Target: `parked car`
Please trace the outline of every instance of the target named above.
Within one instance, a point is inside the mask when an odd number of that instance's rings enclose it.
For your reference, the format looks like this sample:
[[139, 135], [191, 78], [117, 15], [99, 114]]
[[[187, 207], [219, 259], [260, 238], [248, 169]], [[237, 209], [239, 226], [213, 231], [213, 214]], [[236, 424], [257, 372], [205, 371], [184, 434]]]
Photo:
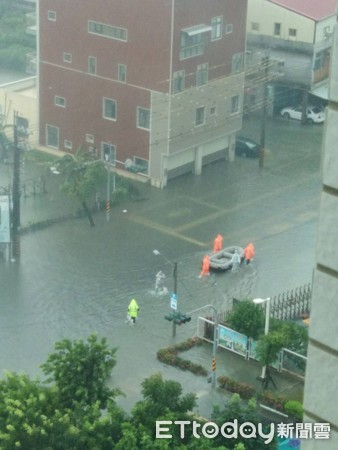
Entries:
[[[325, 119], [325, 115], [324, 110], [316, 106], [308, 106], [306, 109], [307, 121], [310, 123], [323, 123]], [[300, 106], [295, 107], [291, 106], [290, 107], [286, 107], [281, 110], [281, 115], [285, 118], [289, 119], [289, 118], [298, 120], [302, 120], [302, 107]]]
[[259, 157], [260, 145], [258, 144], [254, 141], [248, 138], [244, 137], [238, 137], [236, 138], [235, 149], [235, 154], [238, 156], [247, 157]]

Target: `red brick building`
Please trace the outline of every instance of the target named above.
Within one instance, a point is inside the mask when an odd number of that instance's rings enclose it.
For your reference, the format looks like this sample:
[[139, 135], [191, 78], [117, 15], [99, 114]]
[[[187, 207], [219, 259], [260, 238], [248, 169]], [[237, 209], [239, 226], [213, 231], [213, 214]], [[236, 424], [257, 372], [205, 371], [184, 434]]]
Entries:
[[139, 171], [156, 186], [164, 187], [170, 178], [189, 171], [199, 174], [204, 164], [219, 158], [233, 159], [235, 133], [241, 128], [244, 73], [245, 35], [247, 0], [85, 0], [78, 2], [66, 0], [45, 0], [39, 3], [39, 101], [40, 144], [74, 153], [81, 144], [96, 151], [98, 157], [103, 158], [109, 153], [116, 168]]

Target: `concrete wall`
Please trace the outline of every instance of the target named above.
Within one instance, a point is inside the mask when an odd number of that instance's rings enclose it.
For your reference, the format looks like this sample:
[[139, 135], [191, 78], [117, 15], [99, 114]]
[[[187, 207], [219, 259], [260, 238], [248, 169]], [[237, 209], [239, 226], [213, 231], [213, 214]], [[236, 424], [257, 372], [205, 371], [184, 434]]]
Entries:
[[335, 25], [335, 32], [331, 63], [331, 71], [329, 85], [329, 101], [323, 141], [323, 181], [318, 231], [317, 230], [316, 267], [314, 272], [311, 322], [309, 333], [310, 339], [305, 384], [304, 405], [305, 411], [304, 422], [320, 423], [325, 422], [330, 423], [331, 435], [330, 440], [309, 439], [302, 442], [302, 450], [336, 450], [338, 446], [338, 330], [337, 324], [338, 312], [338, 258], [337, 253], [338, 231], [338, 154], [337, 150], [338, 134], [337, 130], [338, 116], [338, 25]]
[[13, 137], [13, 124], [14, 112], [17, 112], [19, 116], [28, 120], [29, 124], [29, 134], [28, 141], [31, 147], [38, 144], [38, 126], [37, 109], [36, 86], [36, 77], [31, 77], [26, 79], [4, 84], [0, 86], [0, 113], [4, 118], [6, 127], [5, 132], [11, 140]]
[[[306, 43], [313, 44], [314, 39], [315, 25], [314, 21], [270, 2], [266, 0], [249, 0], [248, 3], [247, 28], [247, 33], [260, 34], [266, 36], [274, 37], [274, 23], [281, 23], [281, 33], [279, 38], [291, 41], [300, 41]], [[289, 36], [289, 28], [293, 28], [297, 30], [297, 36], [293, 37]], [[252, 22], [259, 23], [259, 30], [257, 31], [252, 30]]]

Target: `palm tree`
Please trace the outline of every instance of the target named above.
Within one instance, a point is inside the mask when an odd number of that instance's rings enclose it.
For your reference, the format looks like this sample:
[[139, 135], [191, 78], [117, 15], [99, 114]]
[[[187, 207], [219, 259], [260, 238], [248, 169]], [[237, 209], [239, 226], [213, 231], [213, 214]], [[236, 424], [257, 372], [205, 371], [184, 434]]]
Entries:
[[92, 214], [88, 206], [87, 201], [99, 188], [106, 176], [106, 172], [103, 161], [95, 159], [95, 156], [92, 152], [86, 151], [81, 145], [74, 155], [67, 154], [53, 163], [54, 169], [66, 177], [60, 188], [61, 191], [70, 196], [77, 198], [80, 202], [88, 219], [91, 226], [95, 225]]

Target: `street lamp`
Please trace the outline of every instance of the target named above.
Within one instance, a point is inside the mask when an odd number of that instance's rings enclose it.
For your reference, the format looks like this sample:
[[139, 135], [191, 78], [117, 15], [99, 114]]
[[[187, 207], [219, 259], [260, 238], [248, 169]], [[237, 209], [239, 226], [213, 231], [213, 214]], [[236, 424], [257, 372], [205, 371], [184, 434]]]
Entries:
[[[154, 249], [153, 252], [153, 254], [157, 256], [161, 256], [167, 263], [173, 267], [173, 279], [174, 283], [173, 290], [173, 295], [177, 301], [177, 262], [172, 263], [170, 260], [169, 260], [161, 253], [156, 249]], [[173, 320], [173, 324], [172, 335], [174, 338], [176, 335], [176, 324]]]
[[[256, 304], [261, 304], [266, 303], [265, 316], [265, 335], [267, 335], [269, 331], [269, 327], [270, 309], [270, 302], [271, 298], [261, 299], [263, 298], [256, 298], [252, 301]], [[267, 367], [265, 364], [262, 369], [261, 378], [263, 380], [265, 380], [266, 375], [266, 371]]]

